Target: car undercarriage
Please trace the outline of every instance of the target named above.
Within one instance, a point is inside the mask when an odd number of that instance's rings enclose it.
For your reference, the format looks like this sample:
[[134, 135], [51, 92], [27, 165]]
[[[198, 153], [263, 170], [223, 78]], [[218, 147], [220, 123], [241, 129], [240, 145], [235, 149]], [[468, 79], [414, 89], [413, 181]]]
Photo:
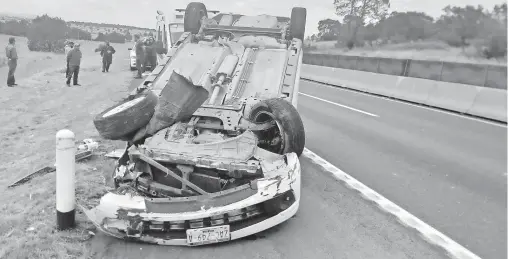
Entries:
[[[228, 241], [256, 233], [285, 221], [297, 212], [300, 198], [300, 165], [298, 157], [303, 152], [305, 141], [303, 123], [296, 109], [299, 77], [302, 54], [302, 39], [291, 36], [290, 24], [269, 16], [241, 17], [235, 21], [236, 26], [222, 24], [229, 18], [223, 15], [219, 22], [206, 17], [206, 8], [200, 3], [190, 3], [186, 10], [186, 31], [167, 53], [164, 64], [156, 68], [126, 100], [106, 110], [94, 119], [95, 126], [103, 138], [127, 141], [127, 146], [117, 161], [112, 176], [116, 189], [102, 197], [99, 205], [93, 209], [83, 208], [88, 217], [102, 231], [115, 237], [169, 245], [199, 245]], [[246, 27], [252, 21], [269, 24], [268, 28]], [[293, 21], [304, 8], [300, 8], [292, 16]]]

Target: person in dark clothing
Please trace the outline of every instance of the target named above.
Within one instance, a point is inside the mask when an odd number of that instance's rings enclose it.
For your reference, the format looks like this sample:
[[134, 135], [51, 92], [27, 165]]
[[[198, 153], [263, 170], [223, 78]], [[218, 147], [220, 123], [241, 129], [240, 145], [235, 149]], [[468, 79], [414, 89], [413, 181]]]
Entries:
[[145, 57], [144, 52], [144, 48], [143, 46], [144, 44], [142, 40], [138, 34], [134, 36], [136, 41], [135, 47], [136, 57], [137, 74], [136, 78], [142, 78], [142, 74], [144, 73], [144, 62]]
[[16, 86], [14, 74], [17, 66], [17, 62], [18, 58], [17, 51], [15, 45], [15, 38], [10, 36], [9, 40], [9, 44], [5, 47], [6, 56], [8, 60], [8, 68], [9, 68], [8, 72], [7, 83], [8, 87], [11, 87]]
[[103, 63], [102, 72], [109, 72], [109, 68], [112, 62], [112, 59], [113, 55], [116, 51], [110, 44], [110, 43], [106, 41], [105, 46], [101, 51], [102, 61]]
[[150, 70], [153, 71], [157, 63], [157, 55], [155, 47], [155, 40], [151, 36], [147, 41], [145, 48], [145, 68], [148, 66], [150, 66]]
[[[74, 44], [73, 42], [67, 42], [67, 44], [66, 44], [64, 49], [65, 51], [65, 56], [67, 56], [68, 52], [73, 48]], [[66, 79], [69, 72], [69, 65], [67, 61], [66, 68], [66, 75], [65, 77]]]
[[68, 87], [70, 84], [71, 76], [73, 79], [73, 85], [78, 86], [79, 86], [78, 81], [78, 77], [80, 66], [82, 56], [82, 52], [80, 50], [80, 44], [76, 43], [73, 48], [67, 55], [67, 59], [69, 66], [69, 72], [67, 75], [67, 79], [66, 83]]

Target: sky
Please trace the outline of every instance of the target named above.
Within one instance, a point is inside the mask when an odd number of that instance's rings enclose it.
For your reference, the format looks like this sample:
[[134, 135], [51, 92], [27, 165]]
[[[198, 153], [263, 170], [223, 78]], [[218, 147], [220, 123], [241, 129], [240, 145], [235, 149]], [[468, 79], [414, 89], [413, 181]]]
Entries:
[[[155, 28], [156, 10], [161, 10], [167, 14], [172, 13], [174, 9], [185, 8], [188, 3], [197, 0], [144, 0], [140, 1], [132, 0], [13, 0], [2, 3], [2, 12], [14, 14], [30, 15], [47, 14], [51, 16], [57, 16], [67, 21], [86, 21], [91, 22], [121, 24], [149, 28]], [[248, 15], [266, 14], [290, 17], [292, 7], [297, 6], [307, 8], [307, 21], [306, 36], [317, 32], [318, 21], [327, 18], [338, 19], [334, 12], [333, 0], [239, 0], [235, 1], [225, 0], [202, 0], [209, 10], [216, 10]], [[442, 9], [448, 5], [462, 6], [469, 5], [477, 6], [481, 3], [486, 8], [490, 10], [494, 5], [503, 3], [504, 0], [390, 0], [391, 4], [390, 11], [415, 11], [424, 12], [433, 17], [439, 17], [442, 13]]]

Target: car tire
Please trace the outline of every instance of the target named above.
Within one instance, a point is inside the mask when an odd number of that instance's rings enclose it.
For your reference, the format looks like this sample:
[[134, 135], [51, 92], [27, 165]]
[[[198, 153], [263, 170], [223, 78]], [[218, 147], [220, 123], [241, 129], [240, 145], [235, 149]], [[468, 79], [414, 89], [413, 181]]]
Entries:
[[292, 8], [289, 33], [290, 40], [294, 39], [295, 38], [300, 39], [303, 43], [304, 39], [306, 23], [306, 8], [299, 7], [295, 7], [293, 8]]
[[199, 32], [201, 25], [201, 20], [203, 16], [208, 18], [208, 13], [206, 7], [203, 3], [199, 2], [192, 2], [187, 5], [184, 16], [184, 32], [190, 32], [193, 34], [195, 34]]
[[130, 69], [131, 71], [135, 71], [137, 68], [136, 67], [132, 67], [131, 65]]
[[96, 116], [93, 121], [95, 126], [101, 137], [111, 140], [120, 140], [136, 131], [146, 125], [154, 114], [158, 99], [157, 95], [151, 91], [146, 91], [141, 94], [135, 95], [124, 100], [105, 110]]
[[[294, 106], [286, 100], [279, 98], [273, 98], [271, 99], [263, 100], [253, 106], [249, 113], [248, 119], [253, 122], [264, 122], [271, 118], [276, 121], [279, 131], [281, 138], [282, 136], [281, 146], [269, 151], [276, 153], [283, 154], [294, 152], [299, 156], [302, 154], [305, 147], [305, 132], [303, 122], [298, 112]], [[259, 132], [256, 134], [263, 134], [265, 133]], [[270, 118], [266, 117], [267, 114]]]

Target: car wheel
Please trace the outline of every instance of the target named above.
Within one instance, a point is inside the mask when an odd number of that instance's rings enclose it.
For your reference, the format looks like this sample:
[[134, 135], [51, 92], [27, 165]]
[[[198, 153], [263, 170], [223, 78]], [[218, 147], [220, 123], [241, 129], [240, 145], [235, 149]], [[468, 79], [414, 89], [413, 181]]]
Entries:
[[203, 3], [199, 2], [192, 2], [187, 5], [187, 6], [184, 17], [184, 31], [186, 32], [190, 32], [193, 34], [195, 34], [199, 32], [201, 25], [201, 19], [204, 17], [208, 17], [208, 13], [206, 7]]
[[304, 125], [298, 112], [294, 106], [286, 100], [279, 98], [274, 98], [261, 101], [253, 106], [248, 117], [250, 121], [259, 123], [274, 120], [277, 126], [264, 131], [257, 132], [259, 139], [259, 146], [269, 151], [280, 154], [284, 154], [294, 152], [299, 156], [302, 154], [305, 146], [305, 136]]
[[131, 97], [118, 103], [99, 114], [93, 120], [95, 126], [101, 136], [106, 139], [115, 140], [119, 140], [141, 128], [149, 122], [155, 111], [155, 107], [157, 104], [158, 98], [156, 94], [151, 91], [146, 91], [142, 93]]
[[138, 68], [130, 66], [130, 70], [133, 71], [134, 71]]
[[291, 16], [289, 33], [290, 41], [294, 38], [300, 39], [303, 43], [304, 39], [306, 22], [306, 8], [299, 7], [295, 7], [292, 9]]

